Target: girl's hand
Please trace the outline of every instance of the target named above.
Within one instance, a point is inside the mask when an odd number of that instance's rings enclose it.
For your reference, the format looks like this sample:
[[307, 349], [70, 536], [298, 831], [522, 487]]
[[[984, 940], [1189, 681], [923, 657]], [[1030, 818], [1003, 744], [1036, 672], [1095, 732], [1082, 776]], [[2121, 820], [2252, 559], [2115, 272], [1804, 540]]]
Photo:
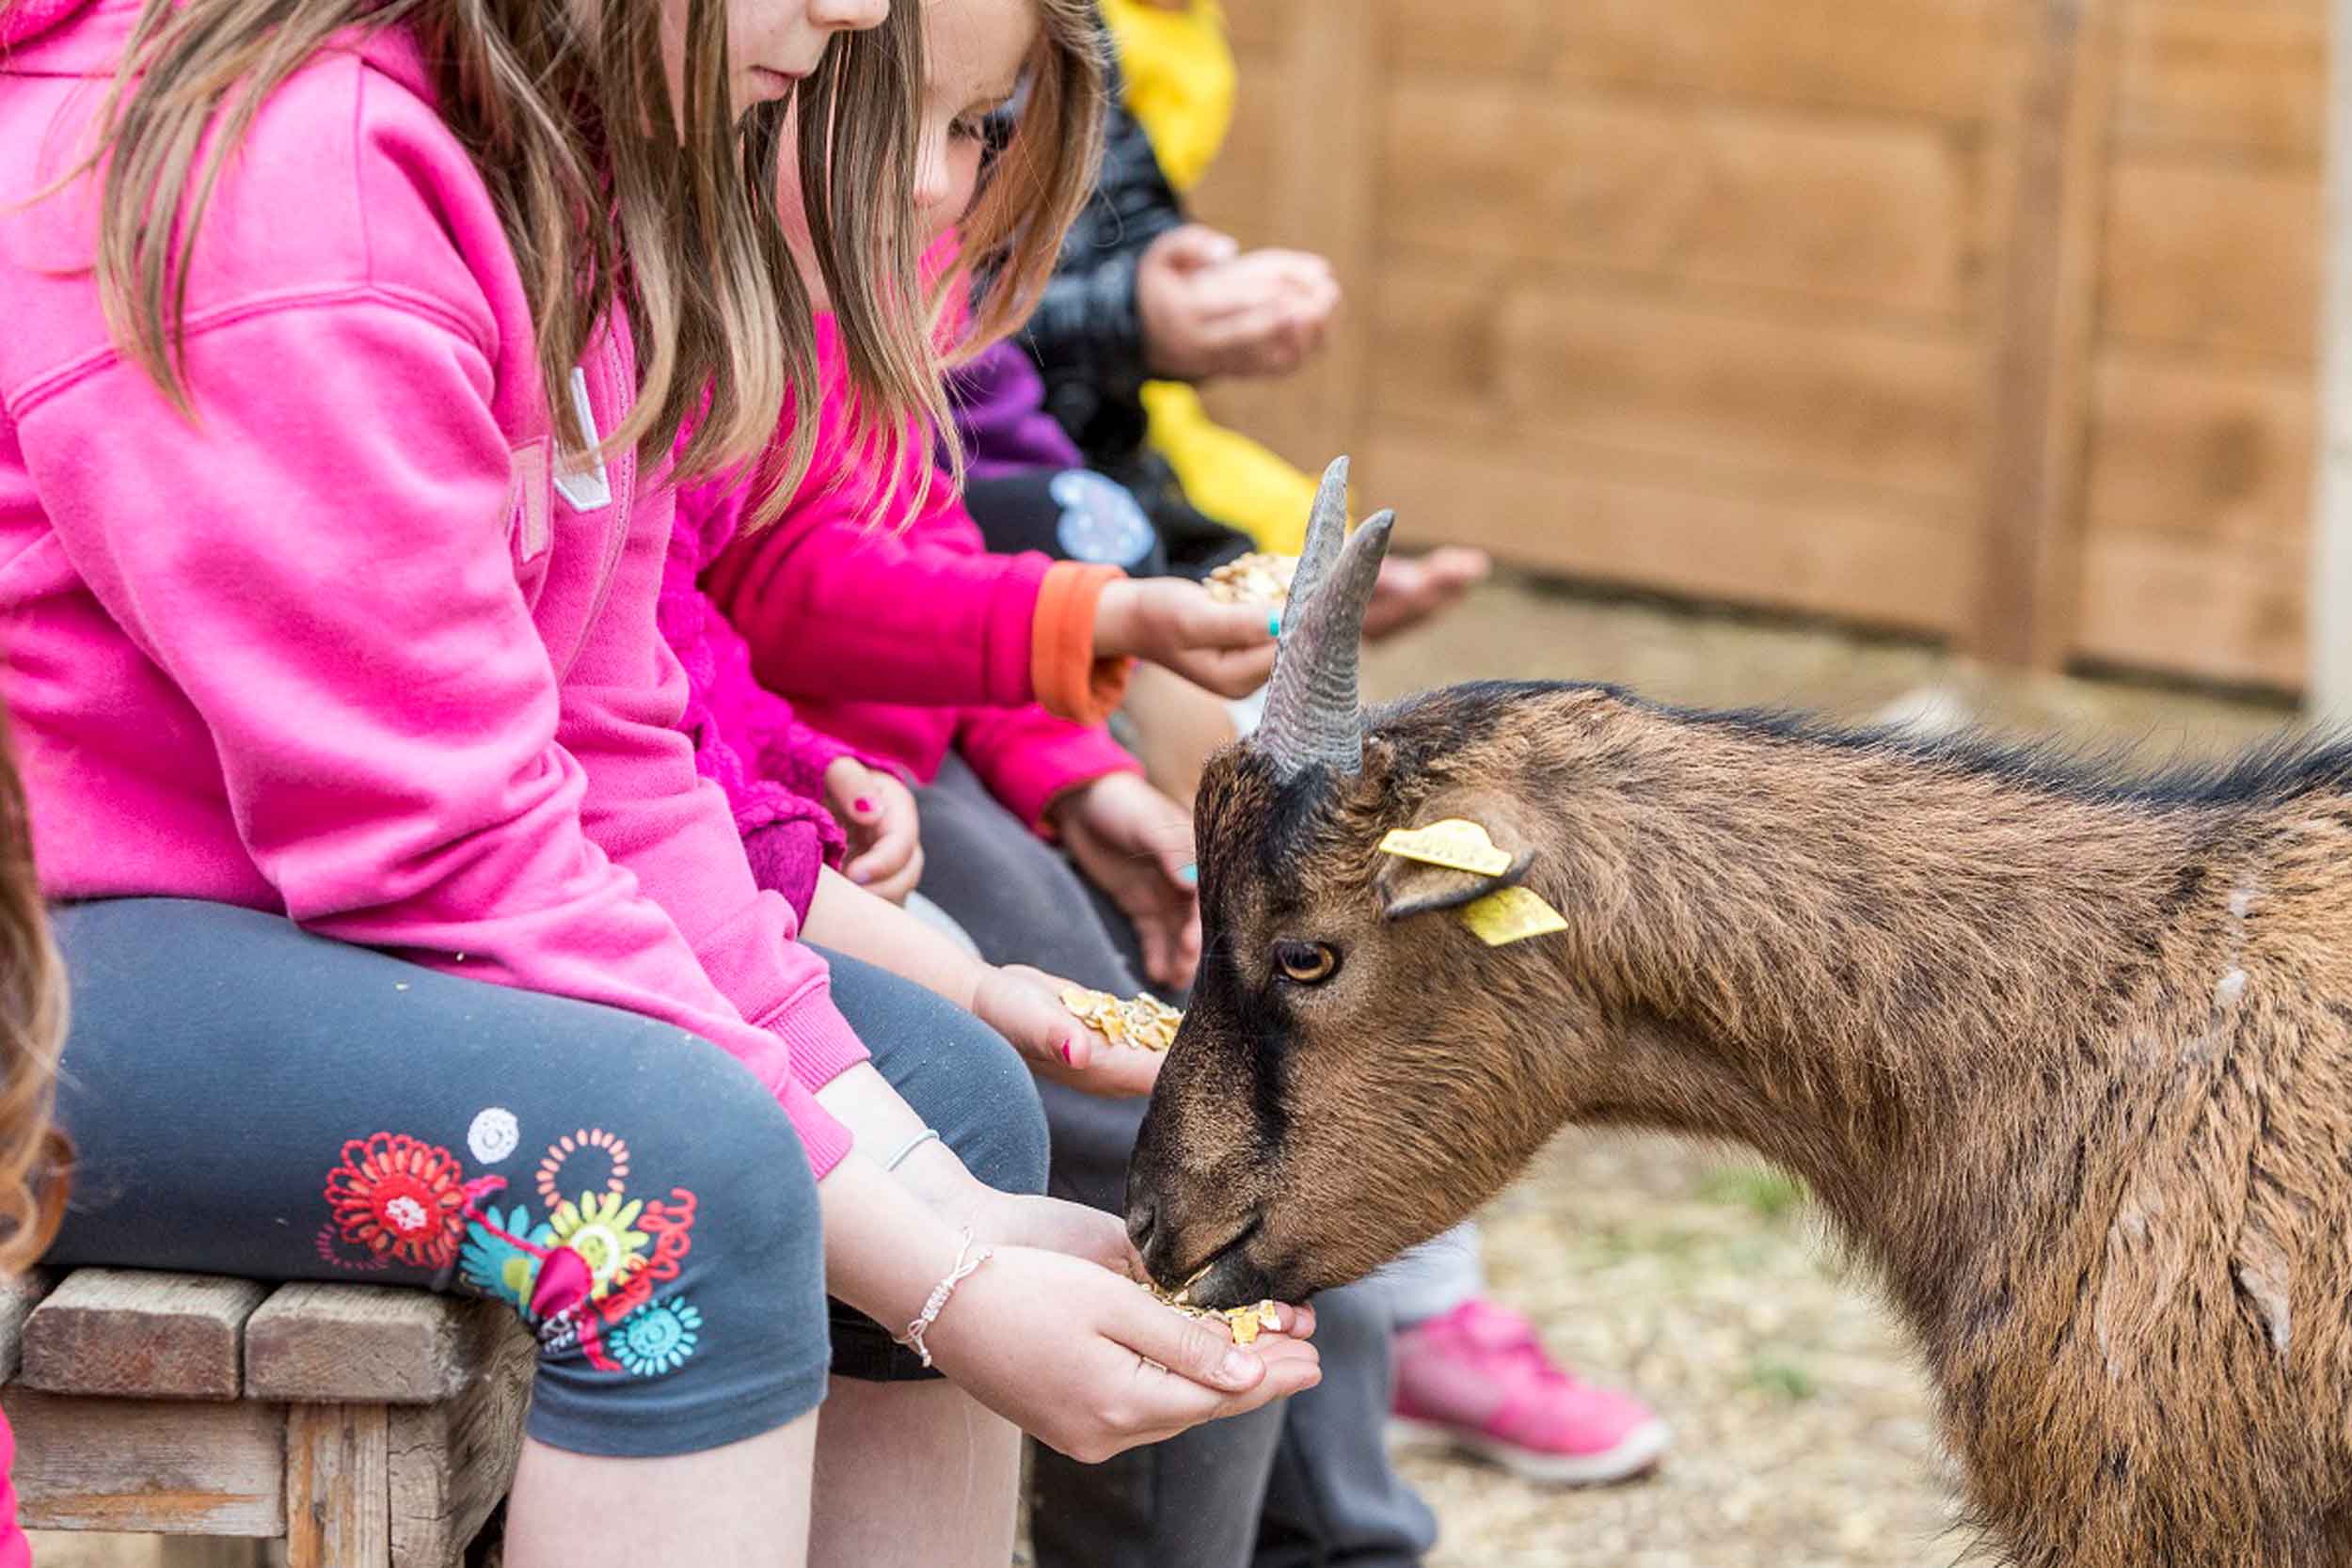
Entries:
[[1133, 1447], [1164, 1440], [1204, 1421], [1240, 1415], [1319, 1383], [1319, 1357], [1306, 1338], [1314, 1326], [1311, 1310], [1282, 1307], [1283, 1329], [1245, 1349], [1233, 1346], [1222, 1326], [1173, 1313], [1119, 1275], [1075, 1259], [1008, 1245], [959, 1287], [926, 1338], [943, 1372], [986, 1405], [1053, 1449], [1083, 1463], [1100, 1463]]
[[1078, 1259], [1140, 1283], [1149, 1276], [1119, 1217], [1098, 1210], [1046, 1196], [1009, 1194], [984, 1189], [969, 1220], [977, 1238], [993, 1245], [1026, 1247]]
[[1108, 1098], [1138, 1098], [1152, 1091], [1164, 1056], [1138, 1048], [1116, 1046], [1079, 1022], [1061, 1003], [1060, 995], [1070, 983], [1020, 965], [988, 968], [975, 990], [972, 1011], [1014, 1045], [1039, 1077]]
[[1074, 863], [1134, 922], [1142, 945], [1149, 976], [1154, 984], [1180, 990], [1190, 985], [1199, 964], [1201, 939], [1191, 819], [1182, 808], [1137, 775], [1117, 772], [1064, 795], [1048, 813]]
[[1271, 606], [1218, 603], [1200, 585], [1181, 578], [1119, 579], [1104, 587], [1096, 612], [1094, 646], [1098, 657], [1133, 656], [1161, 666], [1224, 697], [1238, 699], [1257, 690], [1270, 677], [1276, 657], [1279, 615]]
[[900, 1167], [899, 1181], [951, 1229], [971, 1228], [978, 1241], [991, 1245], [1025, 1247], [1077, 1258], [1138, 1282], [1149, 1276], [1119, 1217], [1077, 1204], [1044, 1196], [1004, 1193], [978, 1181], [942, 1141], [926, 1144]]
[[850, 856], [842, 871], [849, 879], [894, 904], [901, 903], [919, 882], [923, 865], [917, 806], [911, 791], [897, 778], [845, 755], [830, 764], [823, 777], [826, 803], [849, 838]]

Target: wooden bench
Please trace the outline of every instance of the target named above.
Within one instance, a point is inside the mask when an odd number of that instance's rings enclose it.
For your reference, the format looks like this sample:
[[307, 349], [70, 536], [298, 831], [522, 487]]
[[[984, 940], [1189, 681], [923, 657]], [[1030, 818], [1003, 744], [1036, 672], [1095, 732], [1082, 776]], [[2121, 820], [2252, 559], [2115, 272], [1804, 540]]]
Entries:
[[509, 1308], [412, 1291], [347, 1284], [269, 1285], [209, 1276], [89, 1269], [0, 1287], [0, 1399], [16, 1433], [15, 1481], [25, 1528], [283, 1541], [290, 1568], [456, 1568], [504, 1493], [514, 1472], [535, 1345]]

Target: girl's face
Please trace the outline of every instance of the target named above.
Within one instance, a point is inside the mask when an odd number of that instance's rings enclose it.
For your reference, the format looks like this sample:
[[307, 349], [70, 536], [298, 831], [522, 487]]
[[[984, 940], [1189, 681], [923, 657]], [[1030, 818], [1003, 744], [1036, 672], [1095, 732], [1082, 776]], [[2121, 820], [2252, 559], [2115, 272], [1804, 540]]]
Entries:
[[[914, 217], [927, 246], [951, 229], [969, 209], [978, 183], [987, 116], [1011, 102], [1038, 37], [1039, 22], [1034, 0], [911, 0], [923, 6], [927, 73], [919, 121], [920, 148], [914, 195]], [[779, 208], [787, 242], [820, 309], [825, 308], [822, 277], [815, 265], [796, 160], [788, 149], [781, 161]]]
[[[813, 73], [835, 33], [869, 29], [880, 24], [889, 14], [889, 0], [725, 0], [733, 111], [739, 116], [756, 104], [788, 96], [798, 81]], [[674, 96], [681, 93], [688, 0], [663, 0], [665, 43]]]
[[921, 116], [922, 148], [914, 193], [916, 216], [927, 245], [947, 232], [970, 210], [978, 182], [988, 116], [1010, 104], [1038, 38], [1039, 21], [1034, 0], [926, 0], [925, 31], [927, 75]]

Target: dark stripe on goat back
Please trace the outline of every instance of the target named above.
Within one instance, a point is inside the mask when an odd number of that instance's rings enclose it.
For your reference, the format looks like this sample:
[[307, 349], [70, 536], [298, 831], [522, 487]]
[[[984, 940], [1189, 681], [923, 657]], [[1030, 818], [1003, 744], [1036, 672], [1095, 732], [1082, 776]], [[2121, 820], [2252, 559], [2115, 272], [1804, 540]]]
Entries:
[[1552, 697], [1601, 695], [1639, 711], [1693, 728], [1725, 730], [1756, 740], [1910, 757], [1924, 765], [1988, 776], [2036, 792], [2090, 802], [2162, 809], [2275, 804], [2316, 794], [2352, 794], [2352, 736], [2341, 730], [2285, 731], [2232, 755], [2151, 767], [2132, 760], [2125, 747], [2087, 748], [2060, 742], [2002, 739], [1979, 731], [1931, 738], [1890, 728], [1844, 725], [1802, 711], [1775, 709], [1697, 709], [1658, 703], [1607, 683], [1486, 681], [1450, 688], [1406, 699], [1370, 715], [1370, 721], [1411, 752], [1441, 751], [1524, 721], [1527, 708]]

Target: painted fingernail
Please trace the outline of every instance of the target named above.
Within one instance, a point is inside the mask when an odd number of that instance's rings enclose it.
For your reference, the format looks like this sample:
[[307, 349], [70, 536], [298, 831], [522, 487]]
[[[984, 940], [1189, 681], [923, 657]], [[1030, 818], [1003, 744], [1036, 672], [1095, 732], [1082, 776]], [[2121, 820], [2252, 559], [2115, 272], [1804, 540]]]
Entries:
[[1074, 1050], [1073, 1037], [1065, 1037], [1059, 1043], [1059, 1053], [1066, 1065], [1074, 1066]]
[[852, 801], [852, 810], [856, 813], [862, 815], [871, 814], [875, 809], [874, 803], [868, 799], [861, 798]]
[[1199, 880], [1199, 869], [1197, 863], [1187, 863], [1179, 869], [1179, 878], [1185, 885], [1192, 886], [1197, 885]]
[[1268, 628], [1269, 636], [1278, 637], [1281, 634], [1282, 621], [1281, 615], [1278, 612], [1269, 617]]

